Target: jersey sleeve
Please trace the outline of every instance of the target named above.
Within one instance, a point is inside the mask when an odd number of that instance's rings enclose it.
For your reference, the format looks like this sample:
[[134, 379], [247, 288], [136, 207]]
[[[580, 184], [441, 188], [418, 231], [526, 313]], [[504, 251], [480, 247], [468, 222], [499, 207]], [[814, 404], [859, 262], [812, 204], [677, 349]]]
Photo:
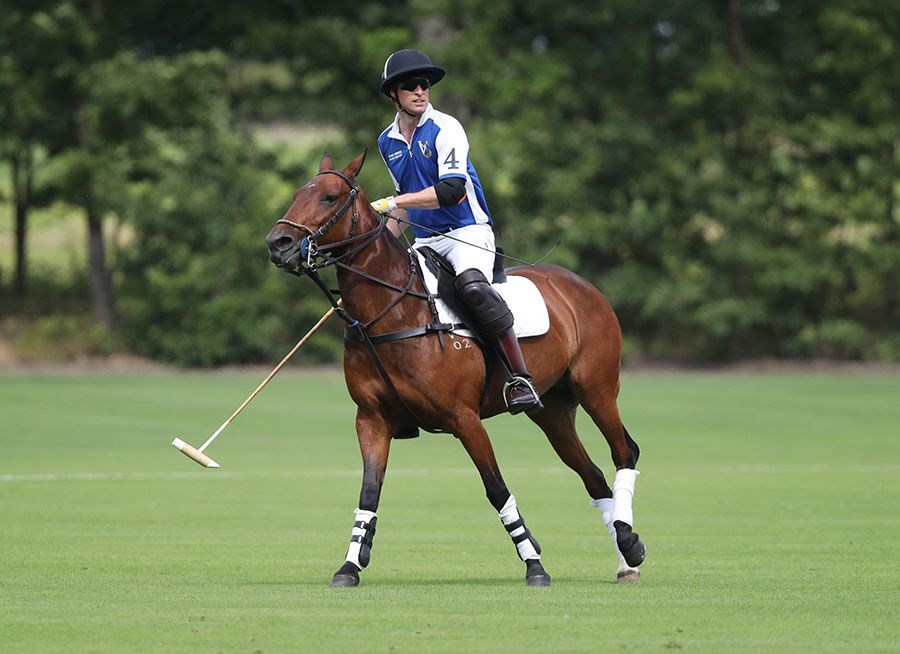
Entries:
[[467, 136], [461, 124], [454, 119], [442, 125], [435, 142], [437, 152], [438, 172], [439, 179], [453, 177], [468, 178], [467, 167], [469, 148]]

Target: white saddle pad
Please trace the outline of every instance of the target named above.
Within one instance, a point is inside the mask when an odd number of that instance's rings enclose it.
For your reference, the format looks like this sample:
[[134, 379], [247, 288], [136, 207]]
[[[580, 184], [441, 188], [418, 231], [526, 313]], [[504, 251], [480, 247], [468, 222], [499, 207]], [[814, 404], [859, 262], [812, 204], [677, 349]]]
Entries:
[[[514, 316], [514, 329], [518, 338], [543, 335], [549, 331], [549, 316], [545, 301], [534, 283], [529, 279], [521, 276], [509, 275], [506, 283], [491, 285], [505, 300]], [[462, 322], [455, 313], [437, 295], [437, 279], [427, 266], [424, 257], [414, 248], [422, 270], [427, 291], [435, 296], [435, 301], [440, 323], [458, 323]], [[468, 330], [454, 330], [454, 332], [463, 336], [473, 336]]]

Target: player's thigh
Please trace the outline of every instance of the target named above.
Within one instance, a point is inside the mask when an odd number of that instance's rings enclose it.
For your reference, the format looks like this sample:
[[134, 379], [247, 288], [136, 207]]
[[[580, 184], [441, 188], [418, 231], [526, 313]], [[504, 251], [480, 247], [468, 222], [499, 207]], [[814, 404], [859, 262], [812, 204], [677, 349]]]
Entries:
[[462, 228], [451, 232], [453, 239], [447, 238], [441, 239], [444, 252], [441, 252], [452, 264], [457, 274], [469, 269], [474, 268], [482, 272], [487, 280], [491, 280], [495, 256], [495, 243], [493, 231], [488, 226], [479, 225]]

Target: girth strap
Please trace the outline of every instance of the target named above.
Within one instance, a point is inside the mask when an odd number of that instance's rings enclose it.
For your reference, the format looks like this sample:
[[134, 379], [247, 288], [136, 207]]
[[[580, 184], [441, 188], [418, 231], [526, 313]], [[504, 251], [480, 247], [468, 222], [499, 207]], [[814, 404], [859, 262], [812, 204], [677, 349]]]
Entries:
[[[426, 335], [430, 333], [439, 333], [452, 331], [458, 329], [465, 329], [464, 325], [460, 323], [433, 323], [423, 327], [411, 328], [385, 334], [372, 336], [369, 337], [372, 343], [376, 344], [406, 339]], [[348, 328], [344, 332], [352, 338], [357, 339], [358, 337], [356, 331]]]

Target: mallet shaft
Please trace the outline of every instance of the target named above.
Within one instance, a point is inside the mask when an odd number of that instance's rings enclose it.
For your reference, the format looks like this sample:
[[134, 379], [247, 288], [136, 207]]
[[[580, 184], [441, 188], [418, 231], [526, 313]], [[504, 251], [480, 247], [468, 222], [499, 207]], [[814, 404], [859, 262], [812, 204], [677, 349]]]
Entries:
[[[287, 362], [331, 316], [335, 313], [335, 308], [331, 307], [322, 317], [282, 360], [259, 385], [253, 392], [235, 411], [226, 421], [222, 428], [233, 420], [268, 383], [280, 370]], [[339, 299], [338, 304], [341, 304]]]
[[[311, 337], [335, 312], [335, 308], [331, 307], [319, 320], [266, 377], [251, 394], [199, 449], [200, 453], [204, 451], [215, 439], [242, 411], [262, 390], [283, 367], [288, 361]], [[340, 304], [341, 300], [337, 302]]]
[[[215, 439], [241, 412], [259, 393], [280, 370], [287, 362], [330, 317], [335, 313], [335, 307], [331, 307], [320, 319], [256, 388], [253, 392], [234, 412], [212, 435], [201, 447], [196, 449], [179, 438], [174, 439], [172, 445], [201, 465], [218, 469], [220, 465], [204, 454], [204, 451]], [[337, 300], [339, 306], [342, 300]]]
[[221, 425], [201, 447], [197, 448], [199, 452], [203, 452], [215, 439], [229, 424], [231, 419], [230, 418]]

